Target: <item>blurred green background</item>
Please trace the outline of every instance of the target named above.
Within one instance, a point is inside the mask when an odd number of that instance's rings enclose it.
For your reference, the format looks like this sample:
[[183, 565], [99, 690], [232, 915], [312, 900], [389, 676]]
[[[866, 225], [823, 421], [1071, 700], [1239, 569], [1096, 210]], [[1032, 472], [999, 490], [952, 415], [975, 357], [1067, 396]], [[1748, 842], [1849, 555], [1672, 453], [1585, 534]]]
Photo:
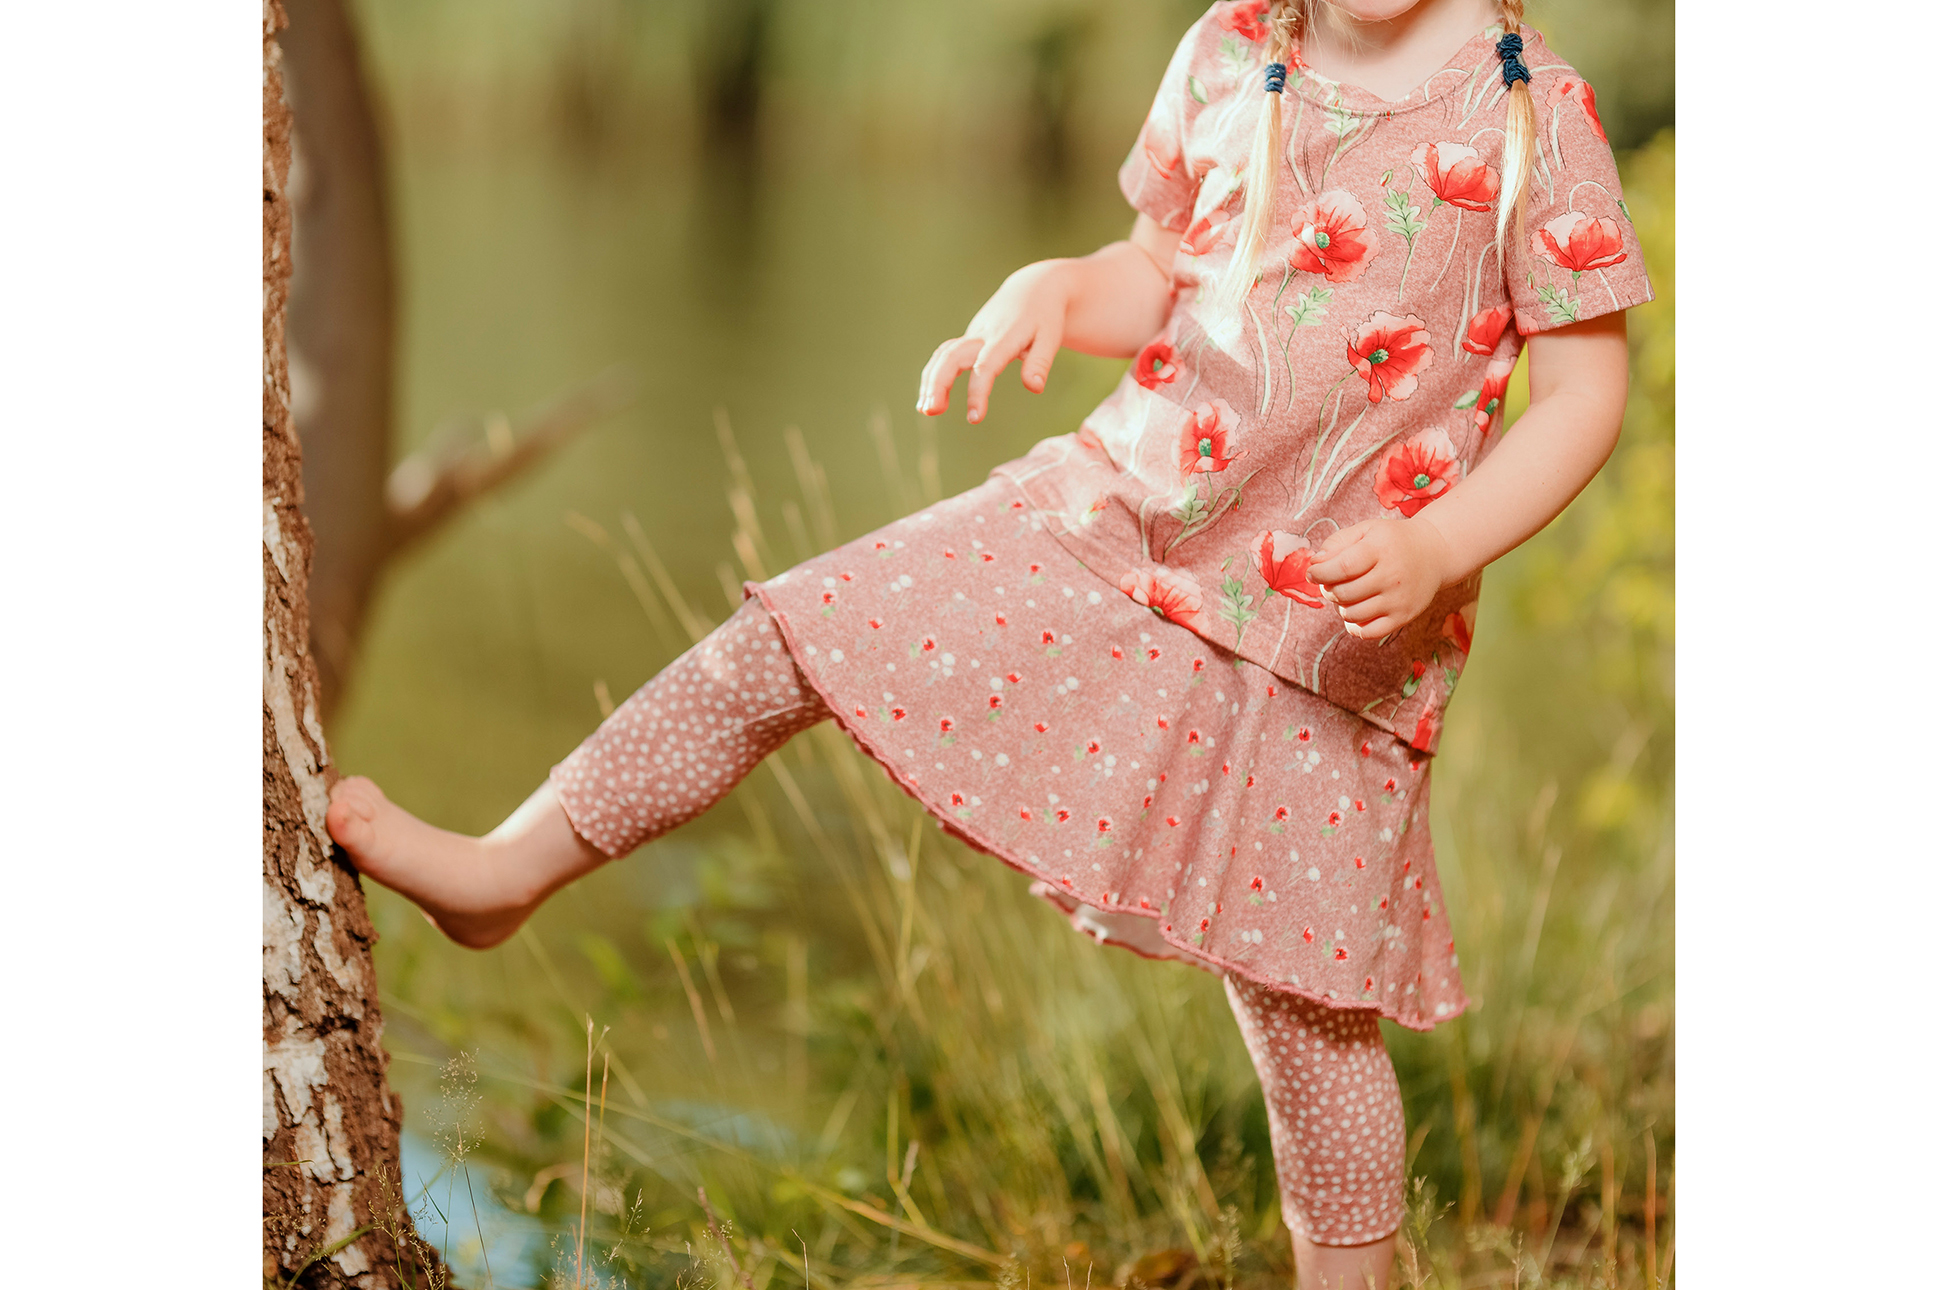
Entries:
[[[1065, 353], [1041, 397], [1006, 376], [982, 427], [952, 414], [920, 427], [911, 409], [919, 367], [1015, 266], [1121, 238], [1132, 219], [1113, 182], [1175, 41], [1203, 6], [1178, 0], [366, 0], [354, 7], [388, 147], [402, 296], [401, 455], [455, 416], [526, 409], [616, 361], [640, 374], [641, 396], [514, 488], [490, 496], [389, 576], [332, 739], [338, 761], [437, 824], [479, 832], [499, 821], [586, 732], [687, 642], [648, 613], [620, 565], [630, 515], [688, 604], [717, 621], [740, 575], [716, 414], [732, 425], [770, 543], [784, 565], [831, 532], [845, 541], [1073, 426], [1114, 384], [1122, 364]], [[481, 956], [449, 947], [400, 900], [371, 890], [394, 1079], [405, 1094], [415, 1177], [443, 1169], [422, 1222], [472, 1284], [654, 1283], [733, 1274], [694, 1197], [703, 1183], [756, 1286], [811, 1275], [857, 1285], [1063, 1277], [1178, 1285], [1287, 1276], [1259, 1095], [1215, 978], [1092, 948], [1022, 894], [1020, 877], [949, 842], [825, 731], [757, 773], [723, 808], [557, 897], [514, 942]], [[1531, 3], [1529, 20], [1596, 85], [1659, 298], [1631, 315], [1635, 386], [1617, 458], [1557, 525], [1489, 573], [1480, 638], [1437, 763], [1434, 828], [1475, 1011], [1428, 1037], [1389, 1029], [1424, 1184], [1414, 1284], [1640, 1284], [1672, 1260], [1673, 22], [1669, 3]], [[587, 1014], [616, 1065], [595, 1160], [582, 1171]], [[786, 444], [790, 426], [825, 472], [831, 505], [818, 516]], [[575, 1234], [583, 1189], [593, 1233], [581, 1272]], [[938, 1234], [1014, 1261], [994, 1264], [930, 1238]]]

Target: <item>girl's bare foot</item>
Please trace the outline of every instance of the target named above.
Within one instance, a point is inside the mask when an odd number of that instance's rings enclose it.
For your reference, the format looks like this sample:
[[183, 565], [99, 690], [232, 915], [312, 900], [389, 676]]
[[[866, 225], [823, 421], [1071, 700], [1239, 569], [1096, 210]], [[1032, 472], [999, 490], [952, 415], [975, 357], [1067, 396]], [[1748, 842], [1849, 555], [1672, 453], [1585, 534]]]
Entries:
[[490, 948], [511, 936], [550, 893], [608, 859], [576, 835], [547, 782], [500, 827], [484, 838], [470, 837], [431, 826], [394, 804], [367, 778], [351, 777], [335, 785], [326, 819], [330, 834], [350, 855], [361, 872], [417, 903], [436, 926], [453, 940], [472, 949]]

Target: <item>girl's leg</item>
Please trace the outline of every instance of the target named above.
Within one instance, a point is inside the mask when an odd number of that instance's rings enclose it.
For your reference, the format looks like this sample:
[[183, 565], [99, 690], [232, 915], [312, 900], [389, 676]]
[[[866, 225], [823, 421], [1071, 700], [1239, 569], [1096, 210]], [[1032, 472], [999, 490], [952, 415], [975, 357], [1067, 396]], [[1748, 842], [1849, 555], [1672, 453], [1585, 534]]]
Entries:
[[828, 710], [796, 668], [769, 616], [757, 600], [749, 600], [726, 622], [627, 699], [504, 823], [481, 839], [431, 827], [388, 801], [367, 778], [345, 779], [332, 793], [327, 826], [363, 873], [413, 899], [451, 939], [474, 948], [486, 948], [508, 938], [547, 896], [573, 880], [704, 812], [792, 735], [829, 716]]
[[1291, 1232], [1299, 1286], [1337, 1290], [1386, 1290], [1392, 1264], [1396, 1233], [1403, 1219], [1404, 1120], [1397, 1081], [1373, 1011], [1332, 1007], [1228, 975], [1225, 988], [1263, 1086], [1285, 1221]]

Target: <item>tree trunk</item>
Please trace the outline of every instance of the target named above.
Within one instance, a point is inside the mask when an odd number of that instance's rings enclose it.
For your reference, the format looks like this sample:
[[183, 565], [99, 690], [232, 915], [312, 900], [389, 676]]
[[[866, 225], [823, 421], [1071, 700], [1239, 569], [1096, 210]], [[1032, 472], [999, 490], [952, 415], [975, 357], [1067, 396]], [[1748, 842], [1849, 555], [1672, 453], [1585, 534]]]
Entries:
[[302, 508], [301, 453], [292, 422], [284, 331], [290, 272], [290, 113], [283, 99], [280, 54], [273, 36], [286, 21], [277, 0], [265, 0], [264, 37], [263, 772], [264, 986], [264, 1284], [390, 1290], [443, 1283], [443, 1270], [416, 1236], [402, 1200], [406, 1193], [399, 1162], [400, 1100], [388, 1088], [370, 949], [375, 939], [356, 874], [337, 854], [323, 824], [333, 770], [316, 713], [317, 675], [309, 650], [308, 578], [313, 542]]
[[289, 301], [288, 340], [294, 420], [304, 446], [303, 484], [317, 543], [310, 585], [312, 645], [319, 674], [321, 712], [326, 720], [339, 703], [352, 672], [371, 593], [394, 544], [384, 495], [392, 441], [395, 295], [383, 153], [352, 23], [341, 0], [286, 0], [290, 23], [280, 38], [289, 100], [296, 119], [291, 176], [293, 267]]

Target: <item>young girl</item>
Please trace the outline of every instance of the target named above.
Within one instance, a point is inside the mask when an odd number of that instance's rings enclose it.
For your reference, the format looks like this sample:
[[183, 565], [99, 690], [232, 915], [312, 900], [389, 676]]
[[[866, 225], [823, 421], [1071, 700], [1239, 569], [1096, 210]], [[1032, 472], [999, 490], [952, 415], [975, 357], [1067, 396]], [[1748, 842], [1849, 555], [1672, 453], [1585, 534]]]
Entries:
[[[462, 945], [498, 944], [556, 889], [702, 812], [794, 733], [831, 716], [951, 833], [1015, 867], [1097, 939], [1219, 971], [1262, 1082], [1300, 1285], [1385, 1285], [1402, 1210], [1404, 1118], [1377, 1019], [1426, 1030], [1466, 1004], [1426, 826], [1431, 754], [1472, 639], [1481, 568], [1549, 523], [1613, 450], [1627, 390], [1623, 310], [1651, 295], [1591, 89], [1522, 24], [1519, 0], [1224, 0], [1186, 33], [1119, 181], [1139, 216], [1128, 242], [1018, 270], [922, 373], [919, 410], [940, 415], [965, 370], [969, 422], [982, 420], [994, 377], [1020, 357], [1025, 387], [1041, 391], [1058, 347], [1134, 359], [1123, 383], [1074, 433], [1047, 440], [978, 487], [756, 586], [734, 617], [628, 699], [497, 831], [472, 840], [418, 822], [360, 778], [337, 785], [328, 824], [364, 872], [410, 897]], [[1500, 404], [1522, 344], [1530, 350], [1530, 408], [1504, 440]]]

